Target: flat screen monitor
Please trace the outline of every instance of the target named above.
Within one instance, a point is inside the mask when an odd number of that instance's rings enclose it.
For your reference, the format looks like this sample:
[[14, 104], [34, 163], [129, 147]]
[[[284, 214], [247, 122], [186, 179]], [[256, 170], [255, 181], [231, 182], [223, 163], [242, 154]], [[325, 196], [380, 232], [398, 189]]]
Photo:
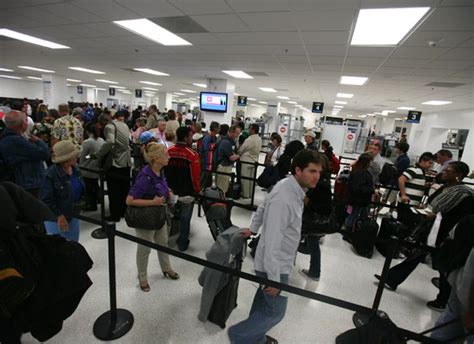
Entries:
[[227, 93], [204, 92], [200, 92], [200, 111], [217, 112], [223, 113], [227, 112], [227, 105], [228, 97]]

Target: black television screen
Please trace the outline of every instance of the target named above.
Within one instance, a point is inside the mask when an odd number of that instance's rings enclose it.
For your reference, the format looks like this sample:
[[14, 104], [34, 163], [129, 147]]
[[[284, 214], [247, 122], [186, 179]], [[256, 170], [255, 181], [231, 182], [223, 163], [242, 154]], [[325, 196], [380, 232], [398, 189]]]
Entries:
[[220, 112], [224, 113], [227, 112], [227, 105], [228, 97], [227, 93], [204, 92], [200, 92], [200, 111], [216, 112]]
[[420, 121], [422, 113], [421, 111], [409, 111], [407, 117], [406, 122], [409, 123], [420, 123]]

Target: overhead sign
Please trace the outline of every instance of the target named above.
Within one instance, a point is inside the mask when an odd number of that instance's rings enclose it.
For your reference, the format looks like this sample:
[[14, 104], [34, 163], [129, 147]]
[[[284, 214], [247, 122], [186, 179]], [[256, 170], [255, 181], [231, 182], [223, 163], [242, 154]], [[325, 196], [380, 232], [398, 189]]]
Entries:
[[115, 88], [109, 88], [109, 95], [111, 96], [115, 96]]
[[83, 94], [83, 86], [77, 86], [77, 93], [79, 94]]
[[247, 96], [238, 96], [238, 101], [237, 105], [240, 106], [247, 106]]
[[135, 89], [135, 97], [138, 98], [142, 98], [142, 89]]
[[312, 108], [312, 112], [315, 113], [323, 113], [324, 103], [325, 102], [313, 102]]
[[288, 130], [288, 126], [287, 124], [283, 124], [279, 126], [279, 130], [278, 130], [279, 132], [282, 136], [286, 134]]
[[414, 111], [412, 110], [408, 112], [407, 118], [406, 122], [409, 123], [420, 123], [420, 121], [422, 113], [421, 111]]

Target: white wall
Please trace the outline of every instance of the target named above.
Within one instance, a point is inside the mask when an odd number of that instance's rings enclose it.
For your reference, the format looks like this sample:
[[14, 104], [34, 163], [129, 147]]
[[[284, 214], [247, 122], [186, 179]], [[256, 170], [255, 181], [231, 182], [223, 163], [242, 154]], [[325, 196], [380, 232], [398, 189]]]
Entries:
[[419, 124], [412, 124], [412, 130], [407, 139], [411, 146], [410, 151], [412, 155], [419, 155], [425, 151], [435, 152], [441, 148], [441, 143], [446, 141], [447, 129], [469, 129], [469, 133], [466, 142], [462, 160], [468, 164], [473, 171], [474, 167], [474, 110], [468, 109], [469, 110], [450, 112], [442, 112], [430, 114], [423, 114]]
[[43, 99], [43, 87], [41, 81], [33, 81], [19, 80], [0, 78], [0, 97], [8, 97], [23, 98], [25, 97], [34, 99], [38, 98], [39, 99]]

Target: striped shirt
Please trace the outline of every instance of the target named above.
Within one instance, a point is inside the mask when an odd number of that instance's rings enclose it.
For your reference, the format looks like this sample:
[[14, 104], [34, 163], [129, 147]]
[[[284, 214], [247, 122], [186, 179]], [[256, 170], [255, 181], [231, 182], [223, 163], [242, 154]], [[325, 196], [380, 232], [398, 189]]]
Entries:
[[410, 204], [419, 205], [422, 199], [425, 192], [425, 176], [424, 172], [421, 168], [417, 167], [410, 167], [404, 171], [402, 175], [407, 179], [405, 184], [406, 194], [410, 199]]

